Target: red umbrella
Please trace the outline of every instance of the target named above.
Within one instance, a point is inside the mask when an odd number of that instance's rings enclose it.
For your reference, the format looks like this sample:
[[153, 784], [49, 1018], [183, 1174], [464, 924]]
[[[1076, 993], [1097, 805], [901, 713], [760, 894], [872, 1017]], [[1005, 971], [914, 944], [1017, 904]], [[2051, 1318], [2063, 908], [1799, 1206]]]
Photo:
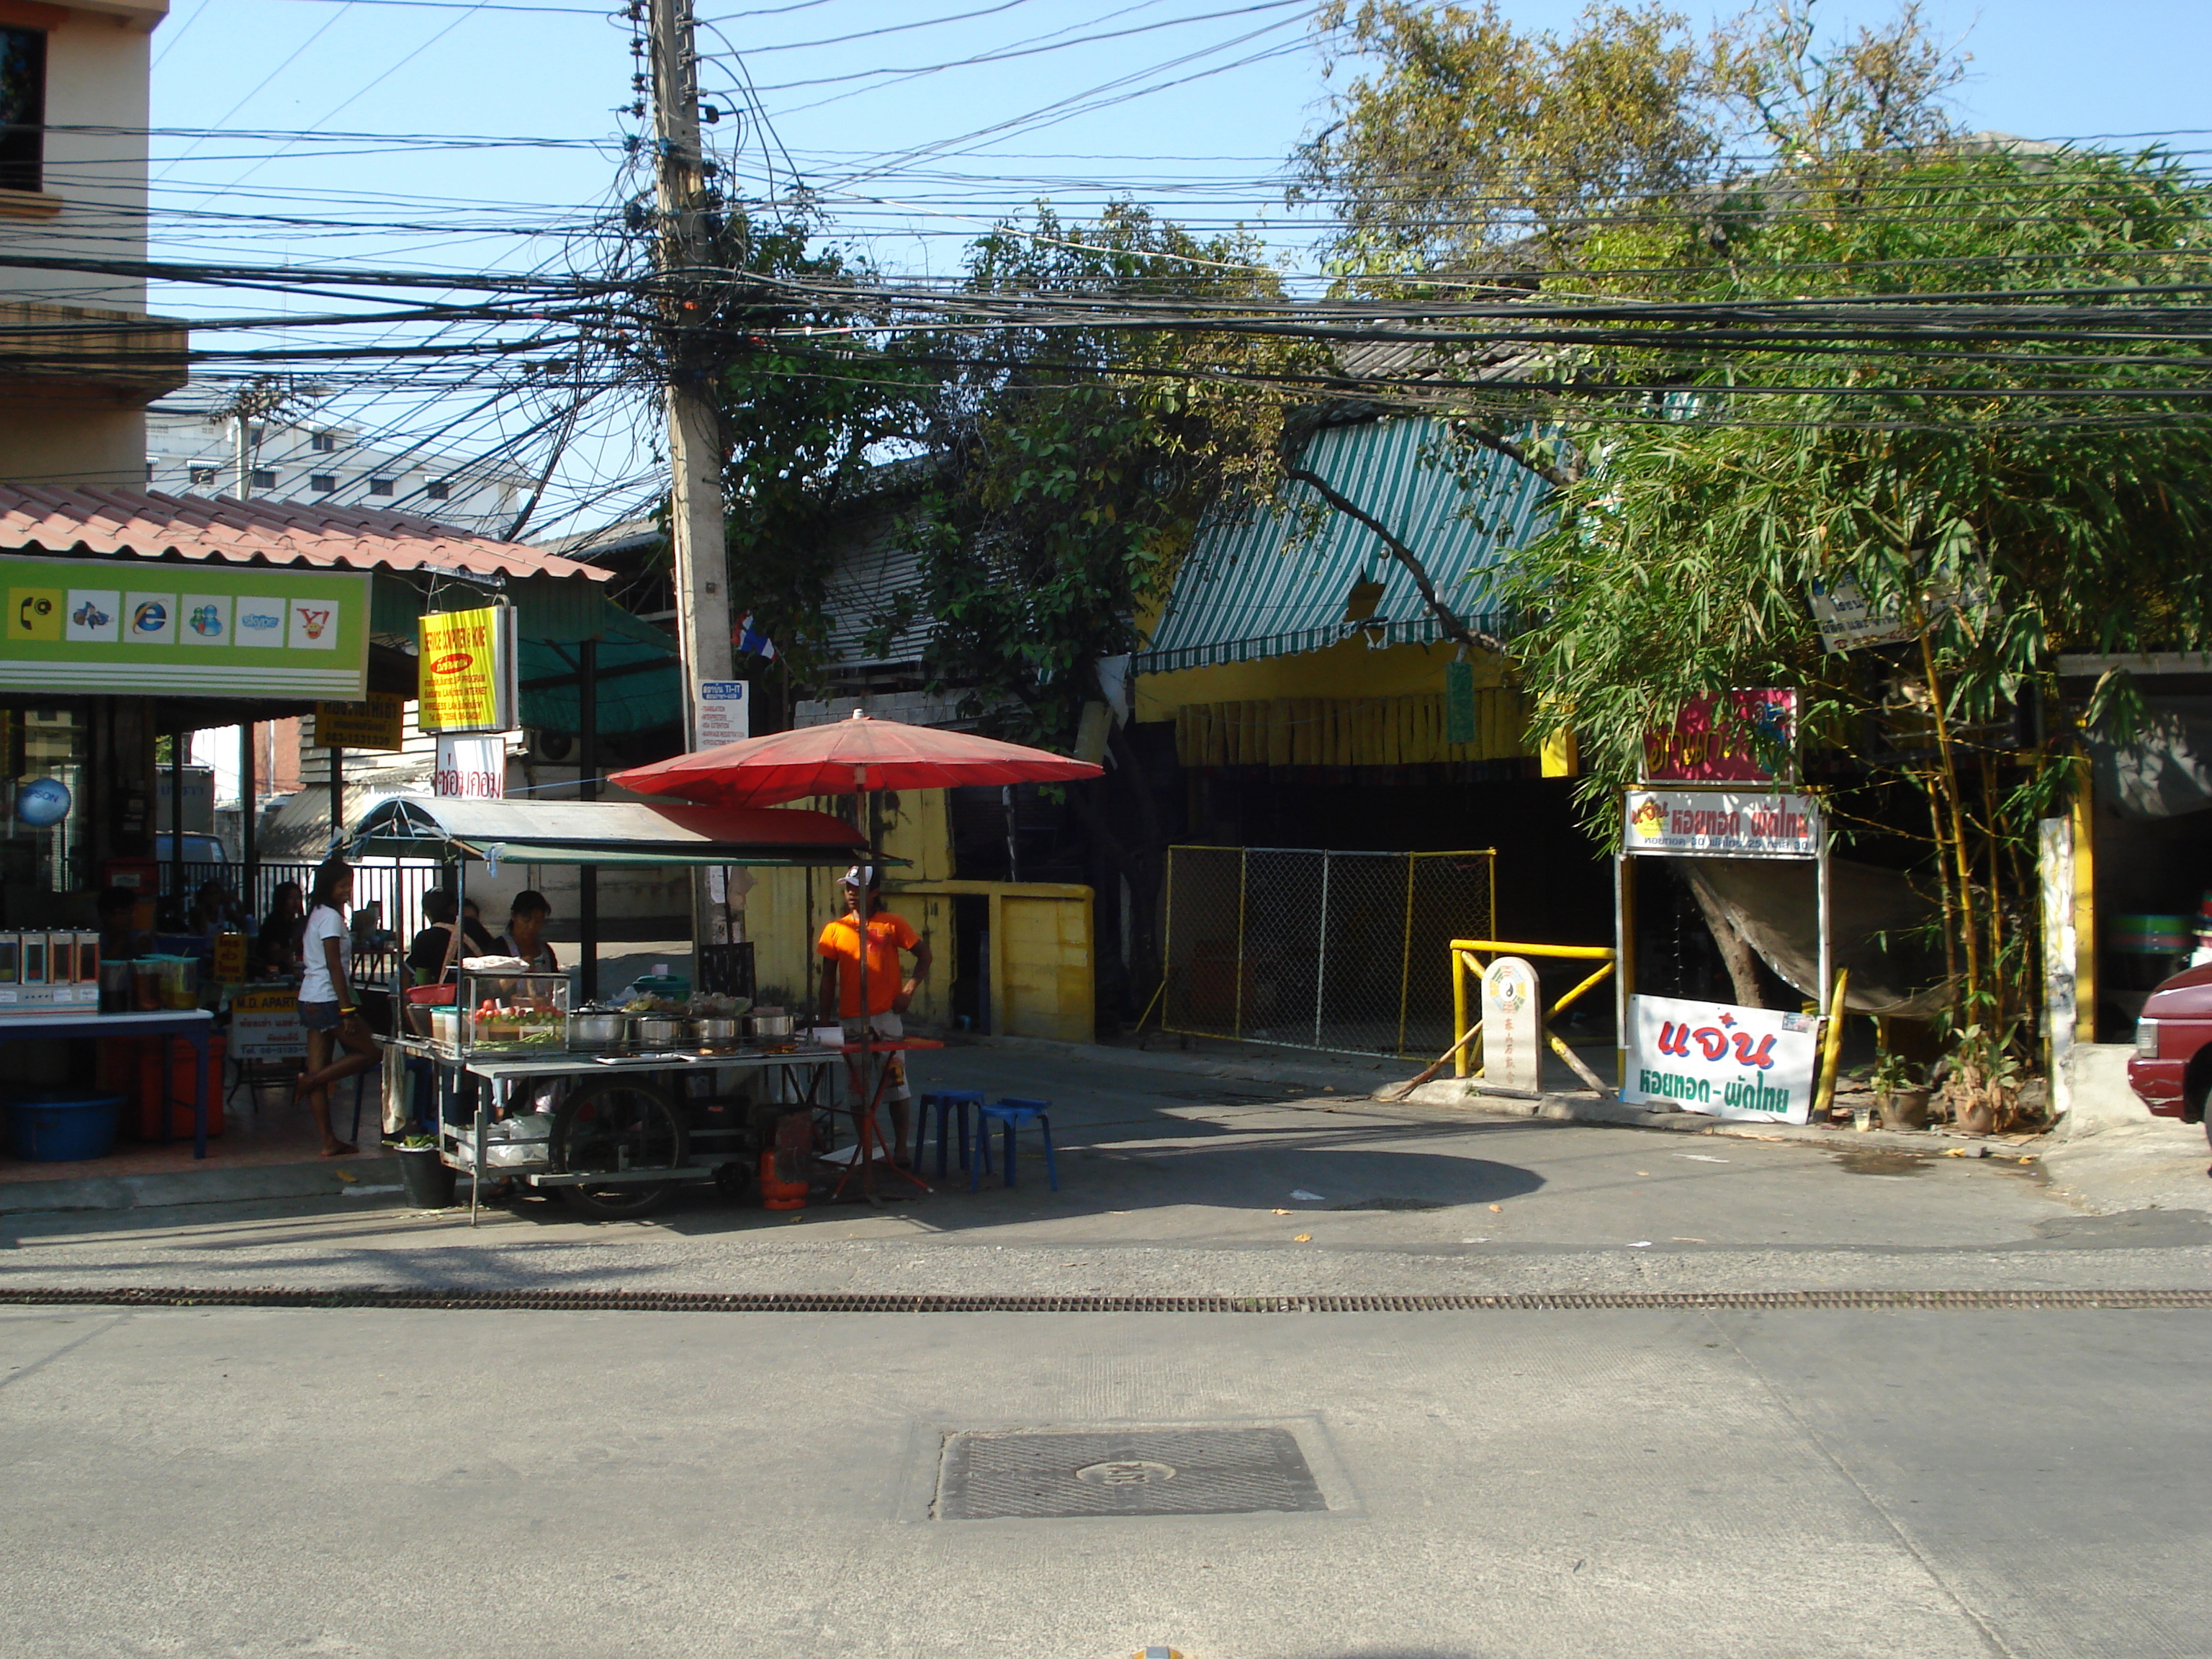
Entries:
[[[668, 796], [702, 805], [764, 806], [817, 795], [1088, 779], [1101, 775], [1102, 767], [1047, 751], [965, 733], [873, 719], [857, 709], [850, 719], [723, 744], [716, 748], [611, 775], [612, 782], [638, 793]], [[873, 1200], [868, 1149], [873, 1114], [870, 1060], [875, 1040], [864, 1024], [860, 1058], [860, 1087], [864, 1118], [859, 1155], [864, 1191]], [[869, 999], [865, 930], [858, 953], [860, 999], [865, 1021]], [[862, 930], [867, 927], [865, 889], [859, 899]]]
[[857, 711], [848, 720], [751, 738], [611, 775], [611, 781], [634, 792], [719, 805], [767, 805], [822, 794], [1079, 780], [1100, 775], [1102, 767], [1032, 748], [966, 733], [875, 719]]

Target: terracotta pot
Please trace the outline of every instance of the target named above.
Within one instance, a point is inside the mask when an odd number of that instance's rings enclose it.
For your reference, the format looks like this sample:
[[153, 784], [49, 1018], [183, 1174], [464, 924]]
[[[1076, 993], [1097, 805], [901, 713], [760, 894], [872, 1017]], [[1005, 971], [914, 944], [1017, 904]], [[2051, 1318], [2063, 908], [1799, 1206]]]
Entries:
[[1884, 1126], [1891, 1128], [1921, 1129], [1928, 1126], [1930, 1091], [1925, 1088], [1887, 1092], [1878, 1097], [1879, 1109]]
[[1958, 1114], [1958, 1126], [1964, 1133], [1985, 1136], [1993, 1131], [1995, 1125], [1994, 1109], [1985, 1101], [1977, 1101], [1960, 1108]]

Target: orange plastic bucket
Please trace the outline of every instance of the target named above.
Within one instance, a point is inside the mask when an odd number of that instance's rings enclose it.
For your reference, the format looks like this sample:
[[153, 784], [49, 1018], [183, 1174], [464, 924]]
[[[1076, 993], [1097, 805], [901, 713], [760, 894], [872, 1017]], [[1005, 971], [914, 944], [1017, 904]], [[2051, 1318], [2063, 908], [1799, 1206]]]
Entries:
[[761, 1153], [760, 1185], [765, 1206], [770, 1210], [785, 1211], [802, 1209], [805, 1205], [808, 1185], [805, 1181], [786, 1181], [779, 1179], [775, 1173], [775, 1153], [771, 1150]]

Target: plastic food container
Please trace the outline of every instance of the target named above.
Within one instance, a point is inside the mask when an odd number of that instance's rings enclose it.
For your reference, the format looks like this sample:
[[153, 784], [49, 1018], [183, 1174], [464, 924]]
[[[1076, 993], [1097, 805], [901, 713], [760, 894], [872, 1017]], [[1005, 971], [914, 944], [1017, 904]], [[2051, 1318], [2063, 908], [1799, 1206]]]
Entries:
[[162, 1009], [164, 994], [162, 958], [142, 956], [130, 963], [131, 980], [131, 1008], [137, 1012], [157, 1012]]
[[477, 972], [464, 969], [459, 977], [459, 1047], [466, 1054], [558, 1053], [567, 1049], [571, 982], [568, 974], [510, 971]]
[[188, 1011], [199, 1006], [198, 963], [191, 957], [165, 957], [162, 962], [162, 1006], [168, 1010]]

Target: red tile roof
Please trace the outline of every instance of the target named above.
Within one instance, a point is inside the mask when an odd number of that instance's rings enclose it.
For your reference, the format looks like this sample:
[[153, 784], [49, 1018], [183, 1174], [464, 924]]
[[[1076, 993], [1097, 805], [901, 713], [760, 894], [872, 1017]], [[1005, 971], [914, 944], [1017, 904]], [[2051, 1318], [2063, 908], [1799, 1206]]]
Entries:
[[434, 566], [517, 577], [541, 575], [607, 580], [611, 572], [523, 544], [502, 542], [412, 515], [356, 507], [334, 508], [281, 500], [209, 498], [106, 488], [57, 489], [0, 483], [0, 551], [137, 556], [231, 563], [331, 567], [357, 570], [410, 571]]

